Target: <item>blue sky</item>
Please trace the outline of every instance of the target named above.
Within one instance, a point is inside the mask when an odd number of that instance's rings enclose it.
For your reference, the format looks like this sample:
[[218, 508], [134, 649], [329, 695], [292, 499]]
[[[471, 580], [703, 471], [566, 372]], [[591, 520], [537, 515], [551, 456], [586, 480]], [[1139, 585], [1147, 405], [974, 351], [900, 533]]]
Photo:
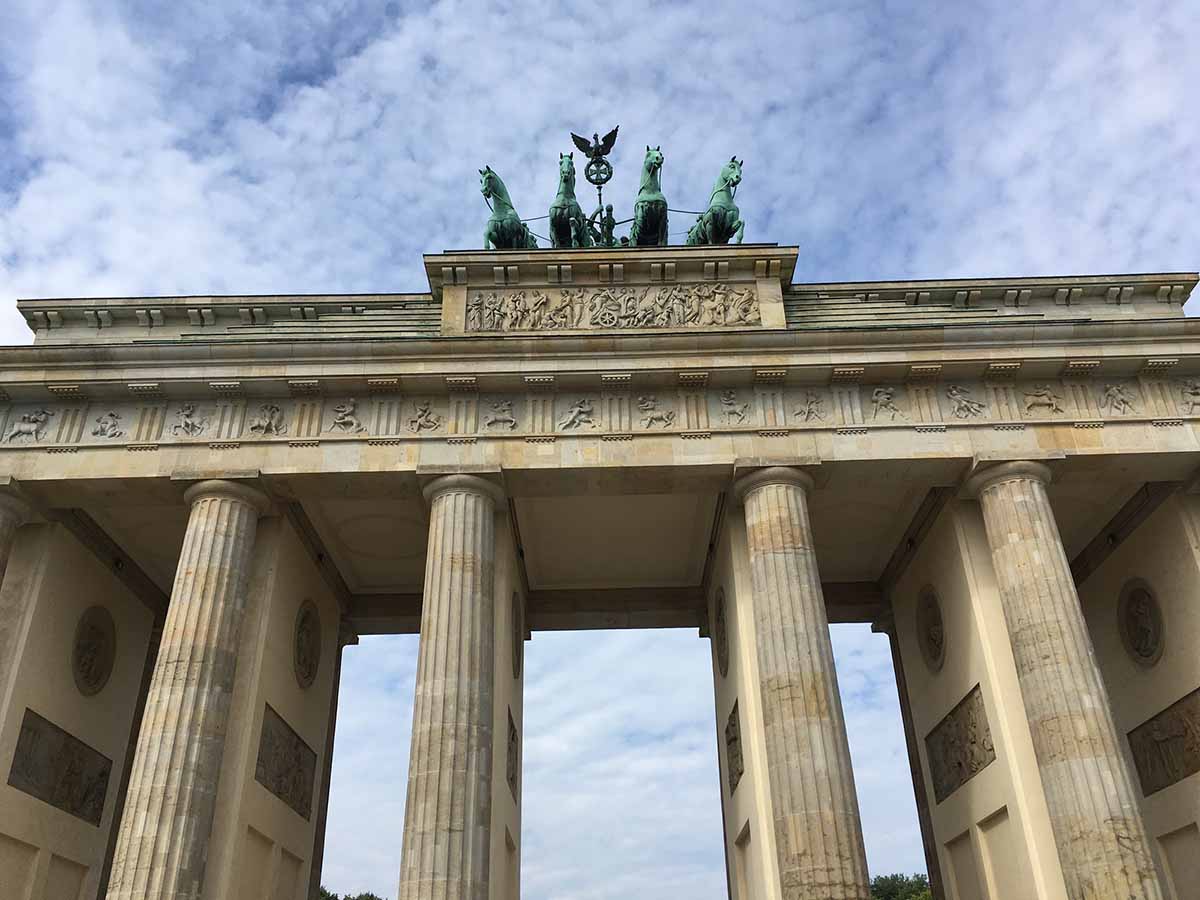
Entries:
[[[610, 196], [622, 216], [632, 207], [642, 146], [663, 145], [663, 190], [674, 208], [696, 209], [731, 153], [746, 161], [738, 197], [750, 240], [799, 244], [798, 281], [1193, 270], [1200, 264], [1199, 2], [803, 2], [702, 4], [619, 0], [606, 4], [224, 0], [192, 3], [8, 0], [0, 6], [0, 344], [29, 340], [13, 301], [20, 296], [421, 290], [421, 252], [479, 245], [487, 211], [478, 192], [478, 168], [488, 163], [503, 176], [523, 216], [542, 216], [555, 192], [557, 152], [571, 149], [567, 136], [621, 126]], [[538, 636], [529, 649], [525, 884], [528, 898], [723, 897], [708, 659], [704, 643], [682, 632]], [[395, 891], [415, 648], [412, 638], [377, 638], [348, 651], [330, 827], [328, 881], [337, 890]], [[886, 643], [861, 630], [836, 628], [835, 637], [873, 871], [921, 866]], [[629, 774], [652, 786], [654, 803], [637, 802]]]

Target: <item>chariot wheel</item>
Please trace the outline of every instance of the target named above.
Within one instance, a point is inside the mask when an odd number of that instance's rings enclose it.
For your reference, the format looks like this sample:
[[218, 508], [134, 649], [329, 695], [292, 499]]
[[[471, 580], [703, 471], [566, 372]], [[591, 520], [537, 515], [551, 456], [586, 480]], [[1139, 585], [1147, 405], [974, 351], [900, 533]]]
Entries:
[[605, 184], [610, 180], [613, 174], [613, 169], [610, 163], [604, 158], [597, 158], [589, 161], [585, 168], [585, 177], [589, 183], [597, 186]]

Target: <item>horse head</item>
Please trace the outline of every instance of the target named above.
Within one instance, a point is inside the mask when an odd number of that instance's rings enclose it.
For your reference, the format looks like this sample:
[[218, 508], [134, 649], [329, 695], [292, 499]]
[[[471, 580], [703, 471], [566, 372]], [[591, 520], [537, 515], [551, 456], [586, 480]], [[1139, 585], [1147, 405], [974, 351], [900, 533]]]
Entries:
[[742, 167], [744, 160], [740, 161], [736, 159], [736, 156], [731, 156], [731, 160], [723, 166], [720, 176], [720, 180], [723, 184], [733, 188], [739, 185], [742, 178]]
[[643, 167], [645, 172], [650, 175], [654, 175], [661, 170], [664, 161], [664, 157], [659, 146], [652, 148], [647, 144]]
[[560, 153], [559, 172], [559, 176], [560, 186], [566, 185], [573, 188], [575, 184], [575, 169], [573, 161], [573, 153], [564, 154]]

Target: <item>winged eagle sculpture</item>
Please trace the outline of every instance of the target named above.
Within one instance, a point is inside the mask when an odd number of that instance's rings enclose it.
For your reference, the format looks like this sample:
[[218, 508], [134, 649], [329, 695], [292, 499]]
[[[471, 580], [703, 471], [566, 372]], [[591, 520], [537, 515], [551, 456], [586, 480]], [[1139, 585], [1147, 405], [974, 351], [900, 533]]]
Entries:
[[577, 147], [592, 160], [597, 160], [606, 156], [611, 152], [615, 144], [619, 127], [618, 125], [600, 140], [598, 133], [594, 133], [593, 138], [590, 142], [585, 138], [575, 133], [571, 133], [572, 140]]

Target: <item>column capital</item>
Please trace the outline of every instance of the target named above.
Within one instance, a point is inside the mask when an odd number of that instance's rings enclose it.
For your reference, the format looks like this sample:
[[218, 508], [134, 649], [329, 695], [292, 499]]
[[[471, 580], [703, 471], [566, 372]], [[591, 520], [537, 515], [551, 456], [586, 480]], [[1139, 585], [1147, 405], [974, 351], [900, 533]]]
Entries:
[[1033, 461], [1023, 460], [1006, 462], [990, 467], [971, 476], [967, 481], [965, 487], [970, 496], [977, 498], [989, 487], [998, 482], [1015, 480], [1036, 481], [1046, 485], [1052, 481], [1052, 471], [1043, 463]]
[[743, 502], [752, 491], [769, 484], [785, 484], [798, 487], [807, 493], [814, 487], [814, 479], [803, 470], [788, 466], [772, 466], [754, 471], [740, 478], [734, 483], [733, 490], [738, 500]]
[[29, 503], [11, 491], [0, 488], [0, 513], [16, 519], [19, 524], [25, 523], [32, 516], [32, 508]]
[[190, 506], [202, 499], [216, 498], [234, 500], [250, 506], [255, 510], [258, 516], [264, 515], [270, 507], [270, 499], [261, 491], [246, 484], [226, 480], [214, 479], [198, 482], [187, 489], [184, 495], [186, 501]]
[[432, 504], [437, 497], [448, 492], [466, 492], [489, 497], [497, 504], [501, 503], [505, 497], [503, 489], [495, 483], [475, 475], [465, 474], [449, 474], [440, 476], [429, 482], [423, 489], [423, 493], [427, 501]]

